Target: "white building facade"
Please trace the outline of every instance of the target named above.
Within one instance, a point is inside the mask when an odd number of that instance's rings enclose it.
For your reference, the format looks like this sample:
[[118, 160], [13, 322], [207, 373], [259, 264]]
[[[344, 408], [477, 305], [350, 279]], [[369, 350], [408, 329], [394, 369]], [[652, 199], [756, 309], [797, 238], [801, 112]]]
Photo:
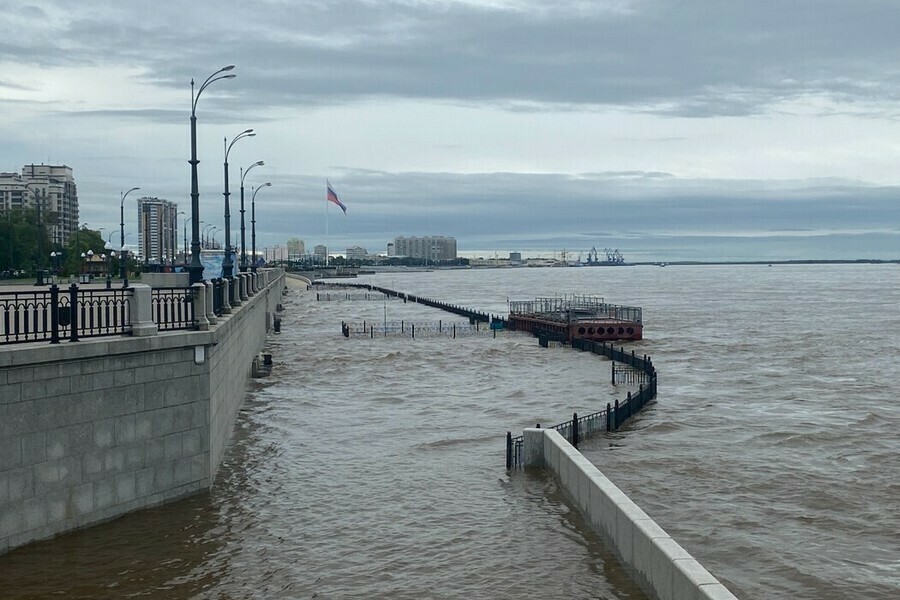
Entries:
[[65, 165], [40, 165], [32, 164], [23, 166], [21, 173], [0, 173], [0, 212], [26, 208], [39, 208], [41, 220], [52, 242], [58, 245], [65, 245], [78, 228], [79, 214], [77, 191], [72, 168]]
[[157, 264], [169, 264], [175, 256], [178, 247], [177, 220], [177, 204], [167, 200], [154, 197], [142, 197], [137, 199], [138, 217], [138, 233], [139, 259], [146, 263]]
[[436, 236], [414, 237], [395, 237], [393, 252], [395, 256], [403, 256], [434, 261], [456, 260], [457, 256], [457, 244], [454, 237]]

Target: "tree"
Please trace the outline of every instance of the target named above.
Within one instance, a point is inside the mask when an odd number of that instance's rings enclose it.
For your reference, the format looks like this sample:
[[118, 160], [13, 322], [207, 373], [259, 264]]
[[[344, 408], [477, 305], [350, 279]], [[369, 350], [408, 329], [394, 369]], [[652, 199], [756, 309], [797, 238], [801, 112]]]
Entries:
[[105, 243], [99, 231], [91, 230], [83, 227], [70, 237], [66, 246], [63, 250], [62, 274], [76, 274], [81, 273], [84, 265], [84, 260], [81, 255], [86, 253], [91, 249], [96, 257], [106, 252], [104, 247]]
[[33, 208], [18, 208], [5, 211], [0, 222], [0, 272], [21, 272], [23, 276], [33, 275], [38, 267], [46, 268], [50, 262], [50, 253], [52, 248], [47, 229], [48, 222], [42, 218], [39, 223], [37, 210]]

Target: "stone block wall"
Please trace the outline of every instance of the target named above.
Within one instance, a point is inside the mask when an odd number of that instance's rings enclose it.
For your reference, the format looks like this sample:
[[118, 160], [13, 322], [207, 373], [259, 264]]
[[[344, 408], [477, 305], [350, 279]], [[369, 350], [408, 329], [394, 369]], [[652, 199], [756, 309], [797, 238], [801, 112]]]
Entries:
[[211, 485], [246, 390], [252, 360], [265, 344], [267, 313], [275, 312], [283, 286], [283, 277], [267, 273], [267, 286], [208, 331], [171, 332], [142, 338], [126, 337], [87, 339], [73, 343], [0, 346], [0, 554], [34, 540], [101, 522], [131, 511], [177, 499], [206, 489]]

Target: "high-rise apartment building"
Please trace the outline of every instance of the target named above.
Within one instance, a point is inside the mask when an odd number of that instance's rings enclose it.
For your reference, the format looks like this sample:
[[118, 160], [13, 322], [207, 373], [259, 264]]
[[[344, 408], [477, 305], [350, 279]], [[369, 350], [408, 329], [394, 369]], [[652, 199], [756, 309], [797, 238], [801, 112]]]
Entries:
[[304, 241], [297, 238], [292, 238], [287, 240], [288, 260], [291, 261], [299, 261], [303, 260], [305, 253], [305, 245]]
[[0, 173], [0, 211], [28, 208], [36, 208], [40, 210], [41, 221], [44, 225], [52, 242], [59, 245], [65, 245], [78, 227], [79, 213], [77, 193], [72, 168], [64, 165], [40, 165], [33, 164], [22, 167], [22, 173]]
[[154, 197], [142, 197], [137, 199], [138, 217], [138, 234], [139, 258], [146, 263], [159, 264], [170, 263], [175, 256], [177, 251], [178, 241], [177, 204], [167, 200]]
[[424, 259], [431, 261], [453, 260], [457, 259], [457, 247], [455, 237], [436, 236], [414, 237], [396, 237], [394, 241], [393, 255]]

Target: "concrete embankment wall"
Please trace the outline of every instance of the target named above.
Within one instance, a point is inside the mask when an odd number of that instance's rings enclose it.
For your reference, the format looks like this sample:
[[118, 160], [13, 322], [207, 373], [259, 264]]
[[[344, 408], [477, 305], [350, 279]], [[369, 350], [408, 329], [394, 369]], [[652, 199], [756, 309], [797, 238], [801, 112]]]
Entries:
[[630, 568], [636, 582], [653, 597], [659, 600], [737, 600], [734, 596], [699, 563], [578, 451], [554, 430], [526, 429], [524, 439], [525, 465], [535, 467], [544, 466], [552, 472], [568, 495], [585, 515], [593, 528], [611, 542], [625, 565]]
[[112, 519], [128, 512], [163, 503], [205, 490], [211, 485], [244, 398], [253, 360], [265, 343], [267, 328], [282, 296], [285, 276], [279, 271], [265, 274], [268, 284], [205, 331], [180, 331], [144, 337], [98, 338], [54, 345], [36, 344], [0, 347], [0, 554], [32, 541]]

